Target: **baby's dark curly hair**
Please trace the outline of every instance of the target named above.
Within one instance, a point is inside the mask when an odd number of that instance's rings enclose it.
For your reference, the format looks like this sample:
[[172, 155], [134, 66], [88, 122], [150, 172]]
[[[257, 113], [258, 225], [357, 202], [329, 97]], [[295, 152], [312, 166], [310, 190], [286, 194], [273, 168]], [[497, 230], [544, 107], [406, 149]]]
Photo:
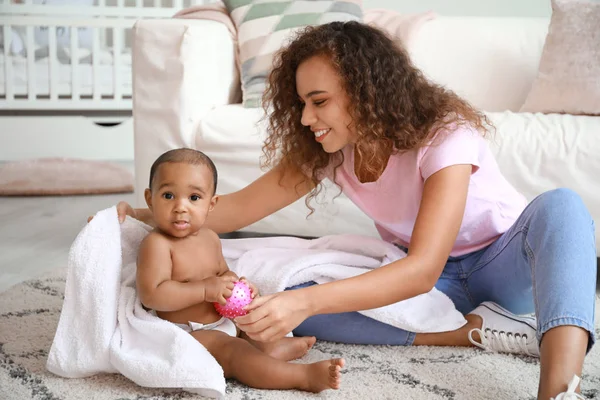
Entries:
[[268, 135], [263, 147], [262, 167], [272, 167], [279, 163], [285, 168], [300, 169], [309, 175], [316, 188], [307, 196], [306, 205], [313, 211], [309, 203], [321, 190], [320, 179], [325, 168], [332, 162], [336, 170], [343, 161], [342, 153], [327, 154], [315, 140], [310, 128], [301, 124], [303, 107], [296, 90], [296, 71], [302, 62], [314, 56], [325, 56], [340, 76], [343, 87], [349, 99], [349, 111], [357, 136], [355, 150], [357, 154], [359, 176], [379, 176], [385, 168], [388, 158], [394, 153], [414, 149], [429, 143], [436, 134], [450, 124], [467, 124], [477, 129], [484, 135], [491, 126], [486, 116], [451, 91], [429, 81], [420, 70], [414, 67], [406, 51], [380, 30], [362, 23], [353, 22], [336, 22], [303, 28], [291, 42], [276, 55], [266, 91], [263, 97], [263, 107], [268, 117]]

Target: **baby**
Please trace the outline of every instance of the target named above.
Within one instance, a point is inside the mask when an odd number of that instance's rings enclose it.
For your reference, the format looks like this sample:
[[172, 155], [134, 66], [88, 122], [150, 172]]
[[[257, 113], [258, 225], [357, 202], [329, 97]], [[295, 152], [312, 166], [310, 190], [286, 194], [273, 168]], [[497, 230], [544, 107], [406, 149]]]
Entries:
[[[217, 172], [214, 163], [202, 152], [190, 149], [175, 149], [162, 154], [151, 167], [149, 188], [145, 192], [145, 198], [157, 227], [145, 237], [140, 246], [137, 263], [137, 288], [142, 304], [155, 312], [158, 317], [170, 321], [188, 332], [212, 354], [222, 367], [226, 378], [233, 378], [249, 386], [264, 389], [298, 389], [313, 392], [339, 388], [344, 359], [334, 359], [308, 364], [291, 363], [285, 362], [303, 356], [315, 342], [315, 337], [297, 338], [285, 338], [275, 343], [261, 343], [238, 337], [238, 329], [231, 320], [221, 317], [216, 311], [213, 302], [225, 304], [238, 278], [228, 267], [222, 254], [221, 243], [217, 234], [204, 226], [208, 214], [219, 200], [216, 194]], [[250, 283], [253, 298], [258, 292]]]

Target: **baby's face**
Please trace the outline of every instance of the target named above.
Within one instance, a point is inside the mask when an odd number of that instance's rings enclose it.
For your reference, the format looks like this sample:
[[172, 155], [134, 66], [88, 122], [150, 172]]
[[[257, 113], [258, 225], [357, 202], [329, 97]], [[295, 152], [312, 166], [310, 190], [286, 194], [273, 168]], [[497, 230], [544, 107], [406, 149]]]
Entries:
[[204, 165], [193, 165], [185, 163], [164, 163], [159, 166], [152, 184], [152, 191], [146, 190], [146, 200], [151, 211], [158, 228], [165, 233], [171, 236], [181, 238], [190, 235], [197, 234], [204, 224], [209, 211], [213, 209], [217, 198], [213, 192], [213, 176], [209, 168]]

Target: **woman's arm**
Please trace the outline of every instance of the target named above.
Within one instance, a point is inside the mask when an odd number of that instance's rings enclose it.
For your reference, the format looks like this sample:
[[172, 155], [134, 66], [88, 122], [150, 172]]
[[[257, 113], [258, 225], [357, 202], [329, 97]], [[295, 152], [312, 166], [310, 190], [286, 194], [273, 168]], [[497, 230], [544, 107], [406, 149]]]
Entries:
[[398, 302], [430, 291], [438, 280], [456, 240], [463, 219], [472, 165], [455, 165], [441, 170], [431, 176], [425, 183], [420, 207], [411, 238], [408, 256], [385, 266], [353, 278], [307, 288], [305, 295], [308, 300], [311, 314], [336, 313], [376, 308]]
[[215, 207], [208, 217], [206, 226], [218, 233], [225, 233], [238, 230], [264, 218], [274, 213], [299, 199], [313, 189], [312, 182], [302, 173], [298, 170], [284, 170], [279, 166], [267, 172], [251, 184], [236, 192], [220, 196]]
[[[120, 202], [117, 206], [117, 211], [121, 222], [124, 222], [125, 215], [130, 215], [134, 218], [147, 224], [153, 227], [156, 227], [153, 218], [152, 214], [148, 208], [143, 208], [133, 209], [132, 208], [133, 212], [128, 212], [127, 207], [131, 208], [129, 204], [124, 202]], [[124, 210], [119, 209], [123, 206]], [[122, 214], [124, 214], [122, 220], [121, 217]]]
[[257, 299], [255, 304], [251, 305], [253, 312], [236, 320], [241, 328], [248, 333], [251, 338], [258, 340], [270, 340], [290, 331], [305, 319], [312, 315], [356, 311], [381, 307], [428, 292], [434, 287], [446, 263], [459, 231], [464, 213], [472, 165], [455, 165], [443, 169], [432, 175], [425, 183], [419, 211], [411, 239], [409, 253], [407, 257], [372, 271], [347, 279], [278, 294]]
[[[288, 170], [284, 172], [282, 168], [278, 166], [267, 172], [255, 181], [237, 192], [220, 196], [215, 207], [208, 217], [206, 226], [217, 233], [226, 233], [236, 231], [272, 214], [301, 198], [313, 189], [313, 184], [300, 170]], [[121, 222], [125, 221], [125, 216], [129, 215], [147, 224], [154, 226], [151, 212], [148, 208], [133, 209], [125, 202], [120, 202], [117, 208]]]

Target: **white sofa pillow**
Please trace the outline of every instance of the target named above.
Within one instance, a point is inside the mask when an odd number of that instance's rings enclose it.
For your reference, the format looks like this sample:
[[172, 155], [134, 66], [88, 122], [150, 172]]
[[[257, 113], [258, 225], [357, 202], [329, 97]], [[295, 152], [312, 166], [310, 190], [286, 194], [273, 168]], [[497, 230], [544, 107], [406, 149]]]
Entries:
[[[490, 144], [503, 173], [512, 184], [530, 200], [545, 191], [559, 187], [574, 189], [583, 199], [595, 221], [600, 221], [600, 187], [597, 183], [600, 175], [600, 117], [565, 115], [561, 114], [517, 113], [507, 112], [487, 113], [497, 129]], [[600, 249], [600, 234], [597, 234], [597, 245]]]
[[[486, 113], [496, 127], [496, 132], [490, 135], [490, 146], [504, 175], [514, 186], [530, 200], [541, 193], [559, 187], [571, 188], [581, 195], [595, 220], [600, 221], [600, 186], [594, 183], [600, 175], [600, 119], [596, 117], [550, 114], [515, 113], [507, 111]], [[220, 171], [219, 192], [226, 193], [239, 190], [260, 176], [259, 158], [266, 133], [262, 109], [245, 108], [239, 104], [216, 107], [207, 114], [198, 127], [194, 145], [211, 156]], [[320, 235], [338, 233], [357, 233], [377, 235], [372, 222], [343, 195], [332, 203], [332, 197], [338, 193], [337, 187], [329, 187], [324, 198], [326, 204], [317, 207], [317, 213], [310, 219], [312, 226], [305, 219], [308, 212], [302, 200], [288, 209], [281, 210], [275, 217], [247, 229], [251, 231], [305, 235]], [[598, 246], [600, 249], [600, 235], [598, 235]]]

